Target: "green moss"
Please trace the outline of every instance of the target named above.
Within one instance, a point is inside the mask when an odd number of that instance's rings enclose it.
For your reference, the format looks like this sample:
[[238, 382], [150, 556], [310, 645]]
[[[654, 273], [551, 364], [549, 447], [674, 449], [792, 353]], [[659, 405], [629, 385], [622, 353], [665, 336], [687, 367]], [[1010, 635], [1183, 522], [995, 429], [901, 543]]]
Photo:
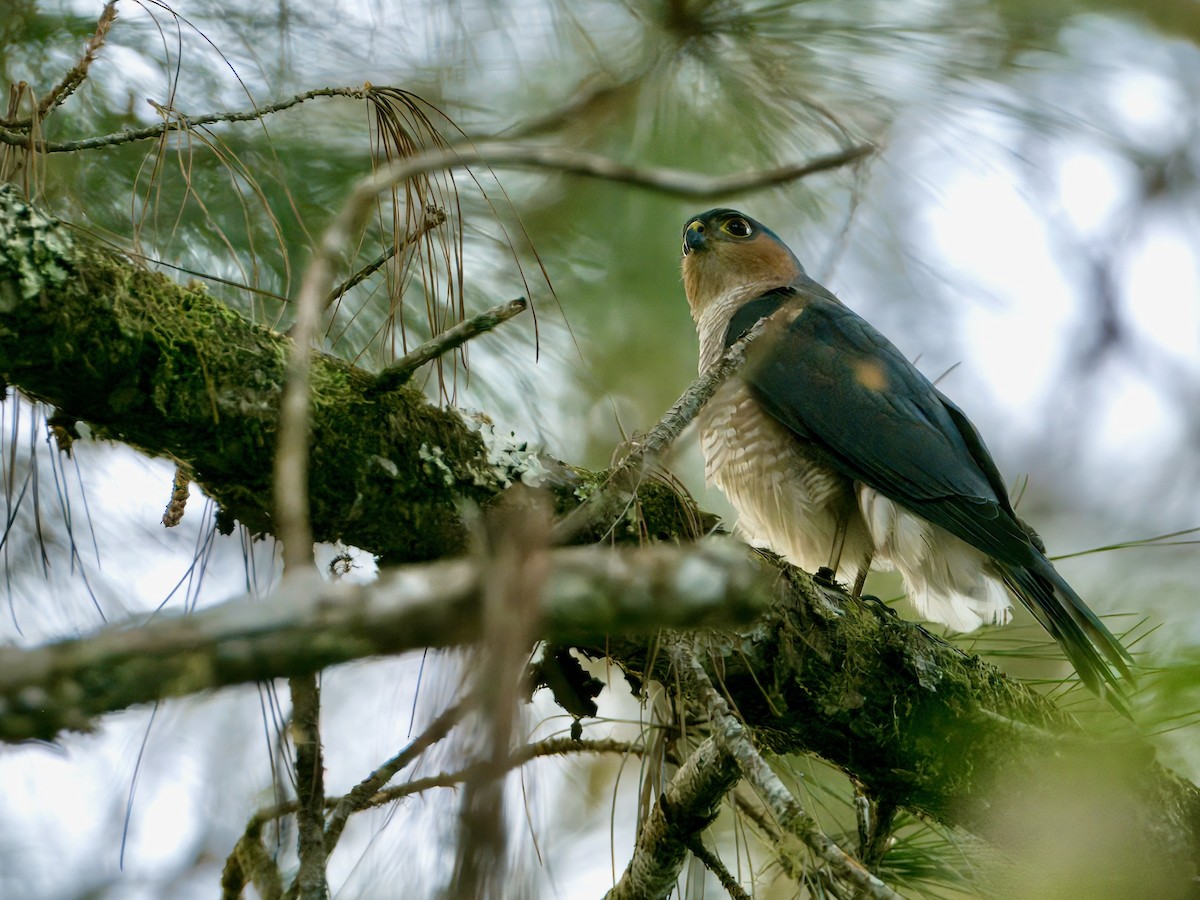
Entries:
[[[39, 248], [37, 254], [0, 259], [0, 290], [13, 307], [0, 332], [0, 372], [12, 383], [91, 425], [94, 432], [188, 464], [202, 488], [220, 503], [224, 528], [236, 519], [258, 533], [272, 531], [272, 474], [276, 421], [292, 343], [289, 338], [253, 324], [204, 290], [186, 288], [70, 233], [52, 220], [38, 220], [36, 228], [24, 227], [24, 239], [4, 231], [7, 244]], [[314, 535], [321, 540], [344, 540], [394, 560], [426, 559], [457, 551], [464, 541], [459, 509], [463, 499], [482, 502], [502, 488], [506, 478], [489, 459], [479, 436], [454, 412], [435, 409], [411, 388], [370, 396], [371, 376], [338, 359], [316, 354], [311, 372], [312, 436], [310, 495]], [[445, 470], [430, 479], [420, 447], [441, 449]], [[30, 208], [0, 199], [0, 210], [31, 216]], [[24, 301], [29, 292], [46, 292], [53, 283], [52, 299]]]

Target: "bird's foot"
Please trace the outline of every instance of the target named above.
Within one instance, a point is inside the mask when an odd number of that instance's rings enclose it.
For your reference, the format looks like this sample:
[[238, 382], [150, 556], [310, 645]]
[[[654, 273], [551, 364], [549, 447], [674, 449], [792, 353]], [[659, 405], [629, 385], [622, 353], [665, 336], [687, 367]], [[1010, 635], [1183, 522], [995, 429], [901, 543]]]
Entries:
[[894, 618], [898, 618], [898, 613], [889, 605], [876, 596], [864, 594], [860, 596], [861, 600]]
[[836, 574], [834, 570], [827, 566], [821, 566], [813, 576], [815, 580], [832, 587], [842, 587], [836, 580]]

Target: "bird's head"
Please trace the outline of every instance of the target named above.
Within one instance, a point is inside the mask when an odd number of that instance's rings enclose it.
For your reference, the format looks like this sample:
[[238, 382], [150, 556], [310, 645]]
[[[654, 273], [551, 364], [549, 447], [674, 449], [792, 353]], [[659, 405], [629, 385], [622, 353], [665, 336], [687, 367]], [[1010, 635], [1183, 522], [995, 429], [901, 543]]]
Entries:
[[739, 303], [775, 289], [791, 285], [805, 272], [791, 250], [766, 226], [736, 210], [719, 208], [692, 217], [683, 228], [682, 243], [683, 252], [682, 269], [686, 294], [695, 320], [715, 301]]

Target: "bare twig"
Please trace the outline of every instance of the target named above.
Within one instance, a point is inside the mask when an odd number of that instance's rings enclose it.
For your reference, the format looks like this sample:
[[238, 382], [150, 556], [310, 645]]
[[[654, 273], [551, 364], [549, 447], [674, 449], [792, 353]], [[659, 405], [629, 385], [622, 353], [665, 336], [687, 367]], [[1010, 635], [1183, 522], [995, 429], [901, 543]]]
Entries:
[[405, 383], [419, 367], [458, 347], [477, 336], [492, 330], [527, 309], [529, 303], [523, 298], [519, 298], [491, 308], [444, 331], [414, 349], [379, 373], [372, 389], [378, 394], [393, 390]]
[[808, 814], [759, 753], [744, 725], [732, 714], [724, 697], [714, 686], [698, 660], [693, 641], [679, 643], [673, 651], [673, 660], [708, 709], [714, 731], [714, 739], [735, 760], [740, 771], [773, 813], [783, 829], [799, 837], [812, 853], [827, 864], [837, 876], [857, 888], [861, 896], [882, 900], [903, 900], [900, 896], [834, 843]]
[[84, 55], [66, 74], [63, 78], [42, 100], [37, 111], [37, 119], [45, 119], [52, 110], [63, 103], [79, 86], [85, 80], [90, 66], [102, 46], [116, 18], [116, 0], [109, 0], [99, 18], [96, 29], [86, 43]]
[[[539, 758], [588, 753], [614, 753], [624, 755], [641, 755], [644, 751], [643, 746], [610, 739], [577, 741], [567, 738], [554, 738], [523, 746], [501, 762], [485, 761], [454, 772], [446, 772], [411, 781], [366, 798], [363, 808], [374, 808], [434, 789], [459, 786], [471, 779], [485, 776], [495, 778]], [[299, 804], [293, 801], [261, 809], [253, 815], [226, 862], [222, 877], [222, 900], [236, 900], [247, 883], [253, 883], [263, 897], [277, 900], [281, 896], [278, 869], [262, 845], [262, 830], [266, 824], [297, 812]], [[335, 803], [330, 800], [325, 804], [335, 809], [347, 798], [343, 797]]]
[[366, 88], [345, 88], [314, 89], [278, 102], [243, 111], [212, 113], [188, 116], [151, 102], [154, 108], [166, 114], [166, 120], [159, 124], [139, 129], [128, 129], [120, 132], [73, 141], [50, 142], [42, 141], [13, 129], [28, 128], [30, 123], [26, 121], [0, 122], [0, 143], [32, 149], [40, 153], [74, 152], [113, 146], [125, 143], [160, 138], [165, 132], [224, 122], [256, 121], [269, 114], [281, 111], [314, 98], [339, 96], [362, 99], [366, 96]]
[[443, 773], [418, 779], [381, 791], [371, 798], [369, 806], [374, 807], [380, 806], [439, 787], [456, 787], [473, 778], [484, 777], [495, 778], [535, 759], [550, 756], [562, 756], [581, 753], [609, 753], [641, 755], [643, 748], [639, 745], [611, 739], [577, 741], [571, 738], [556, 738], [524, 746], [502, 761], [485, 761], [473, 764], [455, 772]]
[[688, 849], [707, 868], [715, 874], [725, 890], [733, 900], [751, 900], [750, 897], [717, 856], [706, 848], [698, 834], [693, 834], [687, 842]]
[[426, 209], [426, 214], [419, 226], [400, 243], [393, 242], [385, 252], [334, 288], [326, 298], [324, 306], [327, 309], [348, 291], [360, 283], [384, 265], [400, 251], [415, 244], [431, 231], [446, 222], [446, 214], [443, 209], [431, 206]]
[[762, 332], [766, 326], [765, 320], [755, 325], [750, 331], [725, 351], [721, 358], [690, 384], [661, 419], [609, 473], [605, 483], [590, 494], [585, 501], [557, 523], [554, 534], [555, 543], [568, 543], [572, 537], [590, 524], [598, 512], [609, 507], [615, 494], [619, 492], [632, 493], [643, 474], [656, 456], [672, 444], [731, 374], [743, 365], [748, 347]]
[[326, 229], [312, 260], [305, 271], [296, 304], [296, 318], [292, 328], [293, 343], [290, 349], [286, 379], [281, 399], [273, 479], [275, 509], [278, 522], [277, 536], [282, 542], [285, 575], [300, 568], [313, 566], [313, 546], [308, 489], [308, 463], [310, 428], [310, 375], [312, 363], [312, 344], [323, 305], [322, 300], [329, 292], [333, 276], [335, 258], [358, 231], [361, 223], [349, 224], [344, 210]]
[[[610, 739], [577, 741], [570, 738], [555, 738], [523, 746], [504, 759], [483, 761], [453, 772], [446, 772], [414, 780], [378, 793], [369, 799], [367, 807], [378, 807], [437, 788], [457, 788], [473, 780], [484, 778], [495, 779], [535, 759], [586, 753], [613, 753], [625, 756], [643, 754], [644, 748], [640, 745]], [[253, 817], [226, 864], [222, 886], [225, 891], [223, 897], [233, 900], [238, 897], [248, 875], [256, 871], [243, 860], [254, 860], [261, 830], [265, 823], [296, 812], [296, 803], [287, 803], [259, 810]]]
[[814, 174], [847, 166], [870, 154], [874, 147], [864, 144], [803, 162], [761, 171], [714, 177], [676, 169], [630, 166], [601, 155], [559, 147], [522, 145], [488, 141], [475, 145], [458, 145], [395, 161], [358, 183], [342, 214], [356, 222], [375, 196], [392, 185], [426, 172], [483, 164], [494, 167], [527, 168], [556, 171], [641, 187], [680, 197], [708, 199], [776, 186]]
[[428, 748], [442, 739], [462, 719], [467, 707], [462, 703], [456, 703], [445, 710], [419, 735], [394, 756], [361, 781], [348, 793], [338, 800], [329, 816], [325, 831], [325, 850], [326, 856], [332, 853], [351, 814], [370, 805], [371, 798], [398, 772], [406, 767]]
[[[501, 763], [490, 761], [475, 763], [453, 772], [445, 772], [412, 780], [377, 792], [366, 800], [362, 808], [377, 808], [431, 789], [445, 787], [456, 787], [480, 773], [491, 773], [493, 777], [524, 765], [538, 758], [587, 753], [614, 753], [626, 755], [640, 755], [645, 751], [641, 745], [612, 739], [578, 740], [571, 738], [553, 738], [520, 747]], [[255, 812], [249, 821], [245, 835], [255, 835], [267, 823], [295, 813], [299, 807], [296, 802], [290, 801], [262, 808]], [[327, 799], [327, 806], [334, 810], [346, 797], [336, 799]]]

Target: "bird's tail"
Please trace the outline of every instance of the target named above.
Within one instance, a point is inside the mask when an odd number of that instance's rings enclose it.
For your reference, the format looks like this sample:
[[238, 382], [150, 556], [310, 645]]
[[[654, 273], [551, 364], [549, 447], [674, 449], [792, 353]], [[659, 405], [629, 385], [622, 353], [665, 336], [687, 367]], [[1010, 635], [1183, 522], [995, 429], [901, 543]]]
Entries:
[[1032, 566], [1000, 565], [1001, 575], [1006, 584], [1062, 647], [1084, 683], [1125, 715], [1130, 716], [1125, 702], [1125, 682], [1132, 682], [1133, 678], [1129, 665], [1133, 660], [1128, 652], [1048, 561], [1042, 558]]

